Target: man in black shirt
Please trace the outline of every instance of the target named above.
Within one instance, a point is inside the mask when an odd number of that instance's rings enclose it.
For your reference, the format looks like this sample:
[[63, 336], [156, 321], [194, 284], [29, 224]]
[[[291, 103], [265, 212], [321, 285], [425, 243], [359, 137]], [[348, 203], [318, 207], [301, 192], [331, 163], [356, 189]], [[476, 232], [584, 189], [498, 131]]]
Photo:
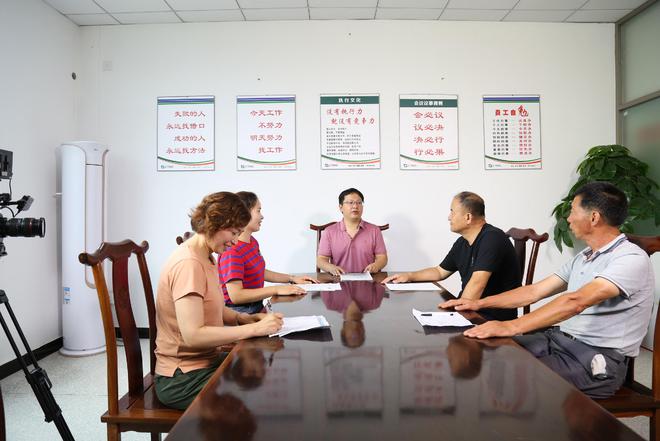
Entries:
[[[485, 219], [485, 207], [483, 199], [475, 193], [461, 192], [453, 198], [448, 219], [450, 223], [450, 230], [461, 235], [453, 245], [450, 251], [439, 266], [412, 272], [396, 274], [385, 279], [382, 283], [401, 283], [417, 281], [435, 281], [444, 280], [458, 270], [462, 281], [462, 289], [459, 297], [475, 300], [507, 291], [521, 286], [521, 276], [513, 245], [503, 231], [487, 223]], [[517, 309], [482, 309], [478, 312], [488, 319], [509, 320], [517, 318]]]

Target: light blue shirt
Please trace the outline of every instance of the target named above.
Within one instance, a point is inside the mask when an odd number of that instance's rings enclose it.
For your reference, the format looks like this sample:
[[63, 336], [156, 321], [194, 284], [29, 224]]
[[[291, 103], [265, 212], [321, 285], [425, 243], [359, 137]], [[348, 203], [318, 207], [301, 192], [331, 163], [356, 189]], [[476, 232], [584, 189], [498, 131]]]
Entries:
[[595, 252], [590, 248], [585, 249], [562, 267], [555, 274], [568, 283], [568, 292], [574, 292], [598, 277], [606, 279], [618, 287], [620, 292], [618, 296], [607, 299], [560, 323], [560, 329], [572, 335], [581, 341], [592, 346], [612, 348], [624, 355], [633, 357], [638, 355], [640, 345], [647, 331], [653, 308], [655, 283], [651, 262], [647, 254], [636, 245], [628, 241], [625, 235], [621, 234], [611, 242]]

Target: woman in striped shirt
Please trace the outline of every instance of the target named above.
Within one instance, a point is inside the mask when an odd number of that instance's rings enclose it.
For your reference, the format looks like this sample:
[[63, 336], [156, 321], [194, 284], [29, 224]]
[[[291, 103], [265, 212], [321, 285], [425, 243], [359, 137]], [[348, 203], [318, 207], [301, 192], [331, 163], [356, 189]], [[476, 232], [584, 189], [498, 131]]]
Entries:
[[[236, 244], [224, 252], [220, 258], [218, 266], [220, 279], [226, 305], [239, 312], [256, 313], [262, 311], [263, 307], [262, 300], [273, 295], [297, 295], [305, 293], [304, 289], [296, 285], [303, 283], [318, 283], [314, 278], [289, 275], [268, 270], [259, 248], [259, 243], [252, 235], [259, 230], [264, 217], [261, 213], [261, 204], [255, 193], [243, 191], [236, 193], [251, 212], [251, 220], [239, 237]], [[290, 284], [264, 287], [264, 281]]]

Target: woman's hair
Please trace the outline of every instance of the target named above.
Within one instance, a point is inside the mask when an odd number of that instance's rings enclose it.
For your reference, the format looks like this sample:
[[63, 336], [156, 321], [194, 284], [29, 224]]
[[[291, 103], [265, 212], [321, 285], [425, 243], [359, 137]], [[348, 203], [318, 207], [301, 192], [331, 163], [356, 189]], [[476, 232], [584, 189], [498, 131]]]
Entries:
[[252, 192], [246, 191], [241, 191], [236, 193], [236, 194], [249, 210], [252, 210], [258, 201], [258, 198], [256, 194]]
[[208, 236], [212, 236], [219, 230], [237, 228], [242, 229], [250, 222], [251, 216], [249, 210], [236, 194], [229, 192], [217, 192], [205, 196], [201, 202], [190, 214], [192, 231]]

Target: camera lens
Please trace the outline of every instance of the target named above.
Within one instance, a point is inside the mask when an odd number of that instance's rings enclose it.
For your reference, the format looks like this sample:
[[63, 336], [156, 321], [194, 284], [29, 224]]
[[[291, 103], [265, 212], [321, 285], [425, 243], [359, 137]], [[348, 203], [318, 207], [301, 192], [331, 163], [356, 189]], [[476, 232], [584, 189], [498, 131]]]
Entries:
[[41, 237], [45, 237], [45, 219], [43, 218], [35, 219], [37, 218], [16, 218], [10, 219], [0, 218], [0, 237], [4, 237], [8, 236], [13, 237], [33, 237], [37, 236]]

